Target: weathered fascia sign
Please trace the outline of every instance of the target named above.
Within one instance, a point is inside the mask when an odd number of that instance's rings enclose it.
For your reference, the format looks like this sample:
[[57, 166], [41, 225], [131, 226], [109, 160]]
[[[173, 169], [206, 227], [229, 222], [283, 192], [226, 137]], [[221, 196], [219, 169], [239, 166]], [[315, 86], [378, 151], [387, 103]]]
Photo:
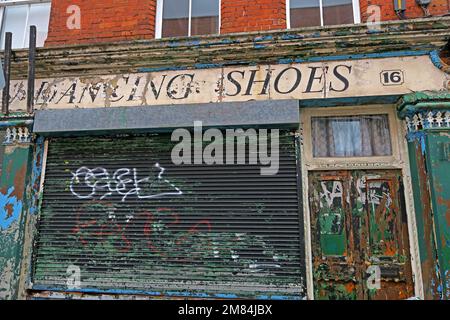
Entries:
[[[418, 91], [446, 89], [449, 80], [448, 75], [435, 67], [428, 56], [385, 58], [293, 64], [265, 65], [256, 66], [143, 73], [71, 78], [40, 79], [36, 81], [35, 105], [36, 109], [56, 109], [110, 107], [143, 106], [198, 103], [233, 102], [256, 100], [294, 99], [298, 100], [328, 98], [397, 95]], [[10, 111], [26, 111], [26, 80], [12, 81]]]

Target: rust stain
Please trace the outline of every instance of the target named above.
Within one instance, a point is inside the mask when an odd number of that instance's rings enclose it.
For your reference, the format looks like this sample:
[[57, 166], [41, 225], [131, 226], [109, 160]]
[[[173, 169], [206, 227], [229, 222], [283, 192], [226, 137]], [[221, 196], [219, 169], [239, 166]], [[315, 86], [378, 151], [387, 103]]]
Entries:
[[356, 287], [354, 283], [352, 282], [347, 282], [349, 283], [345, 284], [345, 286], [347, 293], [351, 294], [352, 293], [355, 291], [355, 287]]
[[424, 285], [425, 299], [434, 299], [439, 297], [438, 288], [440, 282], [438, 276], [435, 271], [436, 269], [436, 265], [434, 247], [433, 225], [432, 216], [433, 216], [431, 204], [429, 187], [427, 183], [428, 179], [428, 172], [426, 168], [426, 164], [422, 149], [419, 143], [416, 141], [416, 156], [419, 179], [420, 194], [422, 207], [423, 231], [423, 235], [426, 257], [422, 257], [422, 261], [421, 266]]
[[15, 174], [14, 179], [14, 183], [15, 189], [12, 195], [17, 197], [17, 199], [23, 199], [24, 197], [24, 193], [25, 189], [24, 186], [26, 178], [26, 173], [27, 169], [26, 165], [23, 165]]
[[6, 218], [8, 219], [9, 218], [13, 215], [14, 211], [13, 205], [11, 204], [7, 204], [5, 207], [7, 214]]
[[385, 249], [384, 253], [386, 256], [393, 257], [397, 254], [397, 246], [394, 240], [389, 240], [391, 241], [385, 241]]
[[408, 289], [405, 283], [400, 282], [396, 283], [390, 283], [388, 287], [384, 281], [383, 281], [381, 285], [383, 289], [384, 290], [378, 290], [375, 295], [374, 294], [373, 300], [404, 300], [413, 296], [413, 294], [412, 290]]
[[[13, 162], [10, 160], [7, 165], [5, 170], [6, 174], [6, 175], [3, 176], [7, 176], [6, 177], [10, 176], [12, 170]], [[6, 185], [0, 189], [2, 194], [6, 194], [8, 190], [8, 186]], [[6, 148], [4, 149], [8, 149], [10, 148]]]
[[442, 197], [438, 197], [437, 202], [438, 200], [438, 204], [446, 207], [447, 208], [446, 213], [446, 222], [449, 227], [450, 225], [450, 199], [446, 199]]

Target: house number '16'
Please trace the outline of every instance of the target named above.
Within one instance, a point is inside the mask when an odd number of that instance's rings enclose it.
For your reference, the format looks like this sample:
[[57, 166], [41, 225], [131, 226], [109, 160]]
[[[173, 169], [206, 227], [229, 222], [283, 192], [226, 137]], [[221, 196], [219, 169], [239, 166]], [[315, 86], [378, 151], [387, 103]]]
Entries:
[[381, 76], [381, 83], [385, 86], [389, 86], [402, 85], [404, 82], [404, 76], [403, 71], [399, 70], [385, 70], [387, 71], [382, 71]]

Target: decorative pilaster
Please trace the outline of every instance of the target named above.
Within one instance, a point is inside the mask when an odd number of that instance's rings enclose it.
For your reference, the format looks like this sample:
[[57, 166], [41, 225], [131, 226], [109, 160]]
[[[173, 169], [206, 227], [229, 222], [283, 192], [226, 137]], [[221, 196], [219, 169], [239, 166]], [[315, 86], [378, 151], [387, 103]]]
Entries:
[[450, 92], [420, 92], [407, 95], [402, 98], [397, 108], [399, 117], [405, 120], [408, 132], [407, 137], [408, 141], [409, 157], [413, 187], [414, 205], [417, 229], [423, 287], [425, 299], [435, 299], [450, 300], [450, 249], [448, 245], [450, 241], [450, 226], [448, 222], [448, 213], [450, 209], [450, 181], [448, 177], [450, 173]]

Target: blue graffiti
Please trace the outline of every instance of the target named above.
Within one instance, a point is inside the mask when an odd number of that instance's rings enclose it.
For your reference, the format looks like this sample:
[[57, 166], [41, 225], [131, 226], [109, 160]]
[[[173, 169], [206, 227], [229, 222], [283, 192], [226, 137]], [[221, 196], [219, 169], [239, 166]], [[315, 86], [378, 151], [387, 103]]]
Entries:
[[[0, 194], [0, 230], [5, 230], [9, 228], [14, 222], [18, 220], [23, 206], [22, 202], [15, 197], [11, 197], [11, 195], [14, 191], [14, 187], [11, 187], [8, 191], [6, 195]], [[8, 206], [12, 208], [12, 210], [8, 210]], [[8, 213], [13, 212], [10, 214]]]

